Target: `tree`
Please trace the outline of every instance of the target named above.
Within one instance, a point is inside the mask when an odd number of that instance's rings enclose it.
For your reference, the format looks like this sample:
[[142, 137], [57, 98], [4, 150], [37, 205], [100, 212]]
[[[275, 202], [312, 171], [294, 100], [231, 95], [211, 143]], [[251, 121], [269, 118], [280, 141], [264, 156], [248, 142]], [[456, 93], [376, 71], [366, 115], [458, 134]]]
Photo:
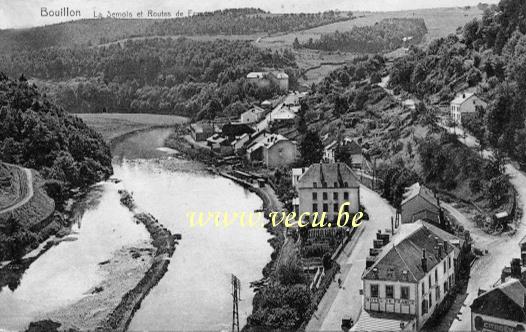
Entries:
[[323, 145], [318, 133], [315, 131], [308, 131], [305, 136], [302, 142], [300, 147], [300, 151], [304, 165], [309, 165], [320, 162], [323, 156]]
[[298, 39], [296, 36], [295, 38], [292, 45], [293, 47], [293, 49], [299, 49], [301, 48], [301, 44], [300, 44]]

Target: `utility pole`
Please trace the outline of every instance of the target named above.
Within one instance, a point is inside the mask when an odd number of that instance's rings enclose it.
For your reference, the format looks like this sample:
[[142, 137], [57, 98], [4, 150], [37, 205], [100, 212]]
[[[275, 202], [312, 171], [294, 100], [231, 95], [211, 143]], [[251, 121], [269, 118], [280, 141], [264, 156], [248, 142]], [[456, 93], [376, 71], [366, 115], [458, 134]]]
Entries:
[[240, 289], [241, 287], [239, 278], [232, 274], [231, 279], [232, 288], [233, 304], [233, 309], [232, 328], [232, 332], [240, 332], [239, 317], [238, 306], [240, 298]]

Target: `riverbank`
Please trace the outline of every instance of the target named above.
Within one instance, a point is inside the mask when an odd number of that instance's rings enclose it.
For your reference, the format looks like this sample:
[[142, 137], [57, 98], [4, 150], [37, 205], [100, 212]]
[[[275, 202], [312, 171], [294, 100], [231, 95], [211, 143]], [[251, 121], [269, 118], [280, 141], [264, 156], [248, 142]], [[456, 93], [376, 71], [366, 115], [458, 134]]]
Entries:
[[143, 241], [130, 246], [125, 246], [114, 252], [110, 259], [99, 263], [100, 270], [104, 275], [104, 280], [87, 291], [81, 300], [42, 316], [40, 321], [33, 322], [29, 328], [44, 325], [50, 327], [54, 331], [62, 330], [75, 331], [93, 330], [102, 331], [126, 331], [136, 310], [140, 307], [141, 302], [164, 275], [167, 271], [171, 256], [175, 253], [176, 238], [151, 215], [143, 212], [135, 213], [135, 204], [131, 195], [126, 190], [119, 190], [122, 204], [134, 213], [133, 218], [134, 222], [143, 224], [150, 236], [152, 241]]

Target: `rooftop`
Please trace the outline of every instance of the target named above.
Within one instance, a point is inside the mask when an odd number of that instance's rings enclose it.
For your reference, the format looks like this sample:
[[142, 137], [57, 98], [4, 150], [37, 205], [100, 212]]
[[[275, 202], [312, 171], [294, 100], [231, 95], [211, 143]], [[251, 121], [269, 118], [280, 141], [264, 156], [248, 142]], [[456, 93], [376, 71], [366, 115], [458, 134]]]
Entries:
[[248, 154], [262, 147], [264, 147], [268, 149], [279, 142], [284, 141], [289, 141], [289, 139], [288, 139], [282, 135], [278, 134], [264, 134], [266, 135], [258, 136], [254, 142], [247, 150]]
[[299, 178], [298, 184], [298, 188], [312, 188], [316, 182], [318, 187], [322, 189], [324, 182], [328, 188], [342, 187], [347, 187], [356, 188], [360, 186], [356, 176], [349, 167], [349, 166], [344, 163], [318, 163], [310, 166], [306, 172]]
[[265, 72], [249, 72], [251, 73], [247, 74], [247, 78], [264, 78], [267, 73]]
[[406, 192], [403, 195], [404, 198], [401, 204], [404, 205], [405, 203], [418, 196], [422, 197], [430, 203], [438, 207], [434, 193], [428, 188], [422, 185], [421, 186], [418, 182], [406, 188]]
[[[430, 271], [445, 258], [445, 256], [455, 250], [453, 246], [445, 239], [420, 222], [402, 225], [399, 233], [395, 235], [392, 242], [385, 246], [382, 252], [374, 264], [364, 272], [363, 279], [372, 280], [384, 280], [406, 282], [417, 282], [423, 278], [428, 273], [424, 271], [422, 264], [422, 259], [425, 255], [427, 262], [427, 271]], [[441, 252], [439, 256], [439, 247]]]
[[526, 289], [518, 279], [510, 279], [510, 280], [482, 294], [474, 300], [471, 306], [472, 312], [509, 320], [517, 322], [526, 322], [525, 301], [526, 293]]
[[407, 314], [392, 313], [380, 312], [371, 312], [363, 310], [361, 313], [359, 318], [355, 325], [352, 327], [351, 331], [401, 331], [403, 330], [401, 322], [405, 326], [413, 320], [415, 316]]
[[457, 95], [451, 102], [451, 104], [462, 104], [470, 98], [475, 95], [476, 97], [475, 93], [469, 92], [465, 92]]

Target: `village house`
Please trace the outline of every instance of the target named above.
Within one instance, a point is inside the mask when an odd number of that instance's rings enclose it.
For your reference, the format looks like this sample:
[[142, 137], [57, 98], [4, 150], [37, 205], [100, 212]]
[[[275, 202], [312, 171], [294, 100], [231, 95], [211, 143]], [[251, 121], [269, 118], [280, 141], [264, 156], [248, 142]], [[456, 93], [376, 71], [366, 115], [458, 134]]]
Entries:
[[241, 151], [246, 146], [250, 139], [250, 135], [246, 133], [240, 136], [236, 136], [234, 140], [231, 143], [232, 148], [234, 153], [237, 153]]
[[240, 123], [250, 124], [258, 122], [264, 118], [266, 111], [266, 110], [257, 106], [253, 106], [252, 108], [248, 110], [241, 114], [240, 119]]
[[194, 123], [190, 125], [190, 130], [192, 138], [197, 142], [200, 142], [205, 141], [214, 134], [215, 130], [215, 129], [214, 125], [210, 123], [206, 123], [202, 122], [203, 123]]
[[270, 115], [269, 120], [272, 124], [279, 126], [288, 125], [293, 125], [295, 122], [296, 115], [288, 106], [282, 105], [282, 106], [272, 111]]
[[412, 223], [421, 219], [437, 225], [443, 225], [445, 221], [441, 211], [440, 203], [438, 197], [428, 188], [418, 183], [416, 183], [407, 188], [403, 196], [404, 198], [401, 204], [401, 220], [403, 224], [408, 223]]
[[281, 71], [270, 71], [268, 72], [252, 72], [247, 74], [247, 78], [248, 82], [252, 83], [261, 88], [270, 86], [271, 84], [275, 84], [282, 91], [289, 91], [289, 76], [285, 72]]
[[273, 168], [288, 165], [296, 161], [298, 157], [297, 143], [292, 141], [281, 135], [275, 134], [270, 134], [266, 132], [262, 132], [254, 137], [252, 142], [247, 146], [247, 159], [253, 162], [262, 162], [267, 168]]
[[229, 139], [226, 137], [216, 133], [207, 139], [207, 146], [209, 146], [211, 150], [222, 155], [228, 155], [233, 153], [234, 152], [233, 148], [230, 143]]
[[471, 331], [526, 331], [526, 289], [520, 280], [513, 278], [488, 291], [479, 291], [479, 295], [473, 302], [471, 306]]
[[476, 115], [478, 109], [480, 108], [484, 109], [487, 107], [487, 103], [481, 99], [473, 93], [464, 93], [457, 95], [457, 97], [451, 101], [450, 106], [450, 115], [452, 120], [458, 125], [462, 125], [462, 119], [471, 117]]
[[[364, 159], [361, 146], [354, 140], [348, 137], [347, 137], [342, 140], [342, 145], [346, 148], [350, 155], [351, 166], [354, 168], [361, 168], [364, 161]], [[336, 161], [335, 157], [335, 153], [338, 145], [338, 141], [333, 141], [324, 147], [323, 161], [328, 162], [334, 162]]]
[[298, 198], [297, 203], [297, 209], [300, 214], [307, 212], [311, 213], [318, 212], [326, 212], [328, 221], [336, 220], [341, 206], [345, 201], [351, 203], [346, 211], [352, 213], [358, 212], [360, 207], [360, 189], [358, 179], [349, 167], [343, 163], [317, 163], [312, 165], [298, 178], [297, 183]]
[[[377, 330], [379, 326], [383, 327], [390, 323], [388, 330], [395, 331], [419, 331], [455, 284], [455, 271], [456, 261], [460, 250], [450, 243], [451, 239], [442, 237], [440, 232], [436, 232], [420, 221], [412, 224], [402, 225], [390, 243], [386, 244], [373, 263], [368, 265], [362, 277], [363, 293], [363, 312], [351, 331], [370, 330]], [[399, 325], [392, 325], [397, 321]]]

